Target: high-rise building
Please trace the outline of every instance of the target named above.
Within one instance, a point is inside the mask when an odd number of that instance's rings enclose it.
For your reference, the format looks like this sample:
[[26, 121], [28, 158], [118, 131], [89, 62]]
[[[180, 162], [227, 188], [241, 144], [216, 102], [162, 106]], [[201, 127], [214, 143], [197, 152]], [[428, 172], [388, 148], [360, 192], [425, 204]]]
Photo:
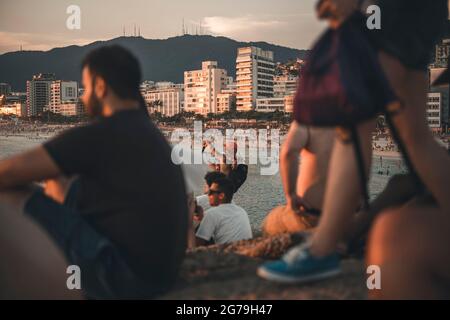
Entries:
[[27, 81], [27, 116], [36, 116], [42, 113], [46, 107], [50, 104], [51, 96], [51, 85], [55, 78], [55, 74], [39, 74], [33, 76], [32, 80]]
[[50, 101], [47, 110], [51, 111], [51, 112], [65, 116], [77, 116], [83, 114], [84, 112], [83, 106], [79, 100], [79, 92], [78, 83], [75, 81], [56, 80], [51, 83], [50, 90]]
[[11, 91], [11, 86], [7, 83], [0, 83], [0, 96], [6, 96], [10, 95]]
[[73, 101], [78, 99], [78, 83], [75, 81], [70, 81], [56, 80], [51, 83], [50, 107], [60, 105], [58, 104], [64, 103], [69, 101]]
[[223, 69], [219, 69], [216, 61], [206, 61], [202, 63], [202, 70], [186, 71], [184, 74], [185, 97], [184, 106], [184, 110], [188, 112], [194, 112], [199, 114], [206, 115], [209, 113], [217, 113], [217, 95], [224, 89], [225, 89], [230, 80], [227, 75], [227, 71]]
[[240, 111], [248, 111], [256, 108], [256, 99], [273, 97], [273, 90], [275, 67], [273, 51], [265, 51], [256, 47], [245, 47], [243, 48], [239, 48], [236, 62], [237, 110]]
[[280, 76], [275, 76], [274, 79], [274, 87], [273, 89], [274, 93], [274, 97], [283, 97], [287, 96], [294, 95], [297, 89], [298, 83], [298, 78], [297, 76], [287, 75], [282, 75]]
[[181, 112], [184, 99], [184, 84], [176, 84], [169, 82], [158, 82], [151, 85], [145, 85], [145, 87], [141, 87], [144, 99], [148, 106], [149, 113], [158, 112], [167, 117], [173, 116]]

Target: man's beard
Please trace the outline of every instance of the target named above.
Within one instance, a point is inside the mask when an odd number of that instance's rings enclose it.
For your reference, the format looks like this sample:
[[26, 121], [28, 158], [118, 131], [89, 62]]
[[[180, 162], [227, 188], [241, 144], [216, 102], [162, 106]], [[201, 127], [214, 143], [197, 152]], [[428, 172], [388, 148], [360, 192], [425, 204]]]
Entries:
[[86, 108], [86, 111], [88, 115], [90, 118], [94, 118], [98, 117], [102, 115], [102, 109], [103, 111], [102, 105], [98, 98], [96, 97], [94, 93], [92, 93], [89, 98], [88, 101]]

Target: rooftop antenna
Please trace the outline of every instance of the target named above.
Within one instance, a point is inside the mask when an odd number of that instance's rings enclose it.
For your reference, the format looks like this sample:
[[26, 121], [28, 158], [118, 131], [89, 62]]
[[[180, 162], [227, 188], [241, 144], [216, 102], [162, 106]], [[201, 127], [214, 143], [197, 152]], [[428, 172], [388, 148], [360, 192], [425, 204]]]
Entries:
[[182, 35], [186, 35], [186, 31], [184, 17], [182, 20]]
[[125, 31], [125, 26], [123, 26], [123, 36], [125, 37], [126, 36]]
[[134, 37], [136, 37], [136, 24], [134, 24]]

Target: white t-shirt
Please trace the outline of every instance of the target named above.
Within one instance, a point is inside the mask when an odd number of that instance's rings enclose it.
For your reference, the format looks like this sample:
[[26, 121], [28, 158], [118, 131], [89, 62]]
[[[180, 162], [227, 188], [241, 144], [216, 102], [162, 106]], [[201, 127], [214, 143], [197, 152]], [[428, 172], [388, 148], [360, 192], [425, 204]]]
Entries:
[[232, 203], [227, 204], [223, 204], [216, 207], [213, 207], [205, 212], [205, 215], [197, 231], [196, 236], [207, 241], [213, 239], [216, 244], [223, 244], [252, 238], [252, 232], [249, 220], [248, 215], [244, 209]]
[[211, 208], [211, 206], [209, 200], [209, 196], [206, 194], [195, 197], [196, 198], [197, 204], [202, 207], [204, 211], [206, 211]]

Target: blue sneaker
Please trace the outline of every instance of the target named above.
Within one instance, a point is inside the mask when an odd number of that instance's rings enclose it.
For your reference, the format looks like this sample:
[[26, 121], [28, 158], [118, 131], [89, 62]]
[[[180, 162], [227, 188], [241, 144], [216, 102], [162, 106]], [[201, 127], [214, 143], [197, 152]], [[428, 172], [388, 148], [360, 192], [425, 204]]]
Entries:
[[282, 283], [297, 283], [295, 284], [310, 282], [329, 278], [337, 275], [341, 272], [340, 265], [340, 260], [338, 254], [333, 254], [319, 258], [313, 257], [310, 253], [308, 244], [303, 244], [293, 248], [286, 253], [282, 259], [276, 261], [268, 262], [259, 267], [257, 271], [257, 274], [264, 279]]

